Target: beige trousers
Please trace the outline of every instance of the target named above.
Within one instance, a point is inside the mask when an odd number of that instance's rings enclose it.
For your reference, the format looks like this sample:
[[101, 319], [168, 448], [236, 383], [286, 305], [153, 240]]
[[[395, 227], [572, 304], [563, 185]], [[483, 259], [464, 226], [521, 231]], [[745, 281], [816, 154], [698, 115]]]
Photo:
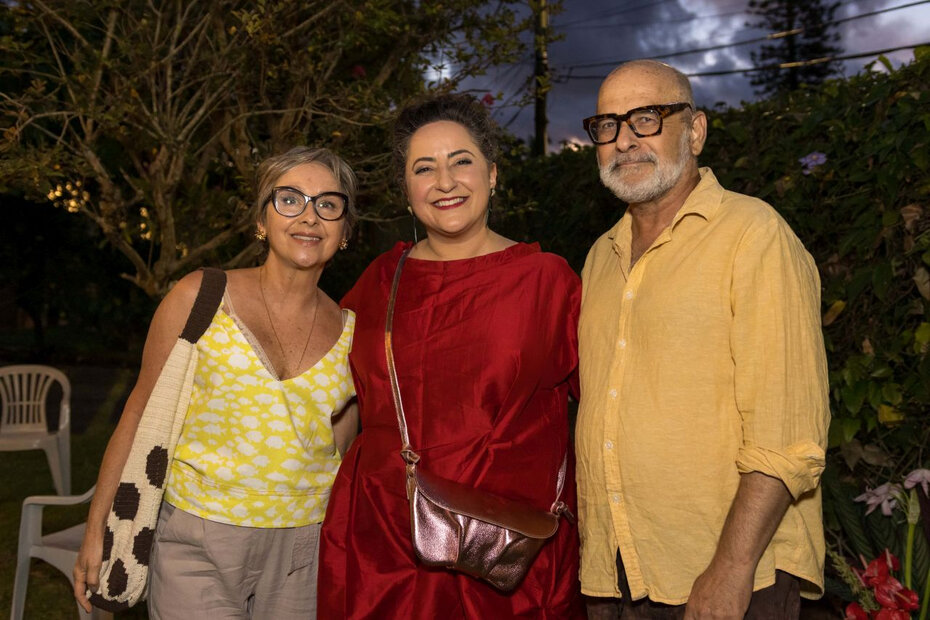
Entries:
[[235, 620], [258, 619], [304, 620], [316, 618], [316, 589], [320, 524], [294, 528], [254, 528], [222, 524], [202, 519], [163, 502], [157, 526], [150, 569], [148, 600], [149, 617], [155, 620]]

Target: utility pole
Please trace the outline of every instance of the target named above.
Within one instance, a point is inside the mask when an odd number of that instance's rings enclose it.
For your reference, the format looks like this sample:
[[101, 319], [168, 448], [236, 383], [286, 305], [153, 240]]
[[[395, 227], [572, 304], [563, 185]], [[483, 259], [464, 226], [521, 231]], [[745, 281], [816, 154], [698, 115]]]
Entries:
[[546, 154], [548, 145], [547, 94], [550, 87], [550, 80], [547, 47], [549, 23], [548, 0], [532, 0], [530, 5], [535, 14], [534, 42], [535, 56], [534, 78], [535, 122], [535, 132], [532, 151], [532, 155], [541, 156]]

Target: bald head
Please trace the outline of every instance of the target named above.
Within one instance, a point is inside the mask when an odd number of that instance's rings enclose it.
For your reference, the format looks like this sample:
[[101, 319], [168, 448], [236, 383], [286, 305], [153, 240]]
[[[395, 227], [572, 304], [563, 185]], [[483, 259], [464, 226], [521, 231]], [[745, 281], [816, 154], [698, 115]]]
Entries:
[[[620, 65], [606, 77], [598, 94], [597, 115], [620, 122], [615, 126], [614, 140], [597, 142], [597, 154], [602, 180], [618, 197], [632, 206], [664, 200], [668, 195], [681, 200], [699, 181], [697, 161], [706, 137], [706, 118], [703, 112], [694, 109], [692, 91], [687, 76], [667, 65], [653, 60], [637, 60]], [[643, 135], [637, 133], [631, 121], [633, 110], [661, 110], [662, 115], [656, 118], [657, 125], [649, 126], [656, 132]], [[678, 103], [688, 103], [691, 107], [667, 107]]]
[[630, 87], [634, 85], [649, 86], [661, 91], [667, 95], [666, 101], [687, 102], [694, 108], [693, 94], [689, 80], [683, 73], [667, 64], [655, 60], [644, 59], [630, 61], [617, 67], [607, 76], [602, 84], [601, 91], [620, 85], [624, 87]]

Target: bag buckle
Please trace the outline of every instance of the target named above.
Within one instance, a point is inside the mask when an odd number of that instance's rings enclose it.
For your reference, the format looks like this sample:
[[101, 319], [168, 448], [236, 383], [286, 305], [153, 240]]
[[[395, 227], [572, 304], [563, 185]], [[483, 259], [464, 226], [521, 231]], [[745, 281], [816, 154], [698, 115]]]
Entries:
[[407, 465], [414, 465], [418, 463], [420, 459], [419, 455], [415, 453], [412, 449], [409, 448], [401, 450], [400, 454], [402, 458]]
[[564, 502], [560, 501], [556, 501], [550, 509], [550, 512], [558, 516], [563, 516], [574, 525], [577, 521], [575, 516]]

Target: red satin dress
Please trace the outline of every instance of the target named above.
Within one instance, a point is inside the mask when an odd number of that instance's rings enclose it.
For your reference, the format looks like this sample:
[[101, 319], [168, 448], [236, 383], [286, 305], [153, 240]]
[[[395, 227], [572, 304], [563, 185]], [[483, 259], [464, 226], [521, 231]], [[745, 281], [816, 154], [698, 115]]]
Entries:
[[[476, 258], [444, 262], [407, 259], [399, 287], [394, 315], [393, 346], [411, 444], [421, 457], [420, 466], [441, 476], [548, 509], [555, 498], [558, 470], [568, 445], [567, 395], [577, 390], [577, 324], [580, 302], [580, 280], [561, 257], [541, 252], [537, 244], [517, 244], [505, 250]], [[341, 303], [355, 311], [357, 322], [350, 360], [359, 400], [362, 429], [339, 469], [322, 529], [318, 594], [319, 619], [360, 618], [482, 618], [584, 618], [578, 578], [578, 529], [563, 517], [557, 534], [545, 545], [520, 587], [507, 595], [472, 577], [419, 564], [412, 546], [400, 437], [385, 360], [384, 339], [385, 313], [395, 266], [409, 243], [400, 243], [374, 261]], [[563, 498], [575, 513], [574, 459], [571, 454]]]

